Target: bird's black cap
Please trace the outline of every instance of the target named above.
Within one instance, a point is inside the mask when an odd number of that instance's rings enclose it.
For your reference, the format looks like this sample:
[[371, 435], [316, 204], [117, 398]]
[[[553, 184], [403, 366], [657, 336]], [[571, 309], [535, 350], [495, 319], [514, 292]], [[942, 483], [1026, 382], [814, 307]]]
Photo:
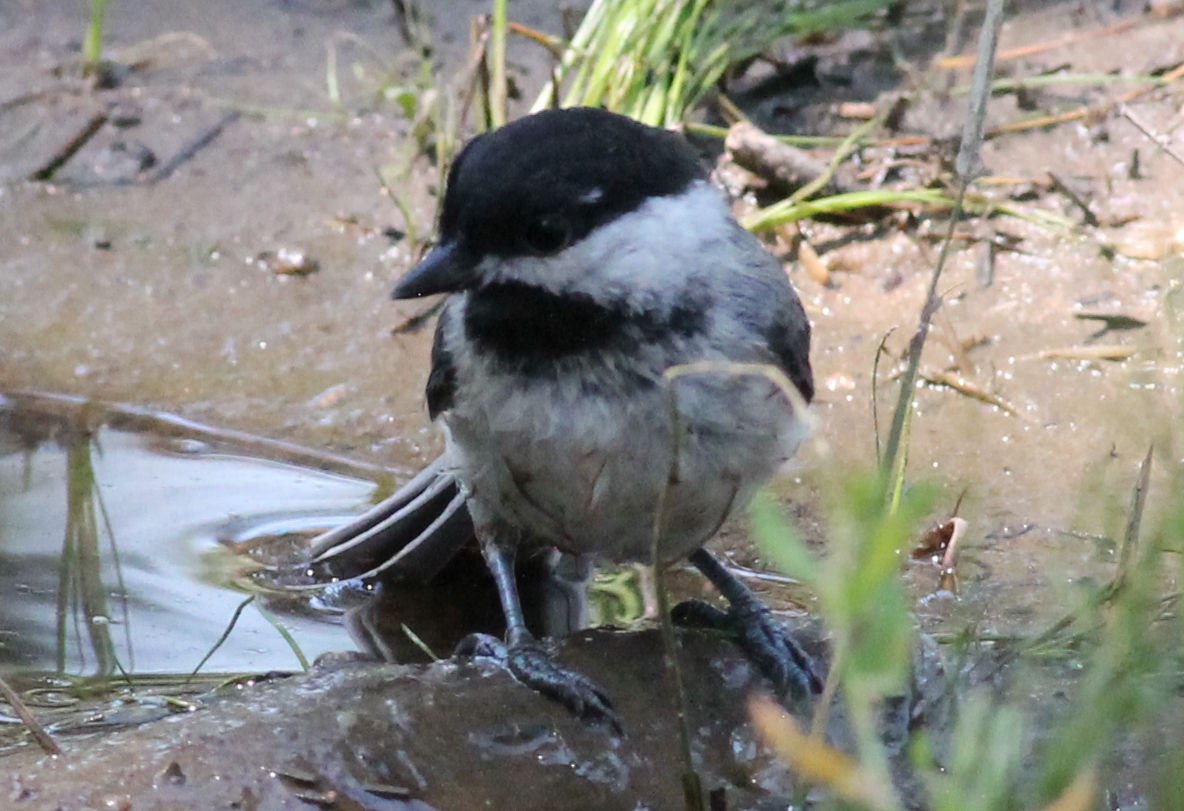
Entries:
[[644, 125], [627, 117], [588, 107], [539, 112], [473, 139], [456, 158], [450, 170], [439, 227], [439, 246], [401, 281], [394, 294], [397, 299], [463, 289], [477, 282], [474, 266], [481, 258], [553, 254], [587, 236], [593, 229], [637, 208], [648, 198], [676, 194], [706, 174], [694, 151], [680, 135]]

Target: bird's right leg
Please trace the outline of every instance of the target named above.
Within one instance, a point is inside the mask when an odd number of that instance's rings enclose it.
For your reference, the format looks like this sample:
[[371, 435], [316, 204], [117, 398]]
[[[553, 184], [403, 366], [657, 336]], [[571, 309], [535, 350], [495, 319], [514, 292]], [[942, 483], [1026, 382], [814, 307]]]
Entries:
[[[504, 660], [511, 673], [517, 680], [568, 708], [572, 713], [584, 719], [604, 721], [619, 732], [620, 726], [607, 695], [583, 674], [560, 667], [527, 629], [515, 579], [515, 548], [481, 537], [481, 546], [488, 567], [494, 579], [506, 622], [506, 643], [504, 649]], [[482, 637], [474, 635], [461, 642], [458, 653], [496, 654], [501, 659], [502, 650], [495, 651]]]

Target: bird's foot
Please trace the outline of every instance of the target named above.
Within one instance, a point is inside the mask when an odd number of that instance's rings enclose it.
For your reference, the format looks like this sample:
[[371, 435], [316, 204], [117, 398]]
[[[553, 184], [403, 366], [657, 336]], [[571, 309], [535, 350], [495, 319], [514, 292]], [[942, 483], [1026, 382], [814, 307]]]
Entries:
[[817, 665], [813, 659], [781, 624], [774, 620], [768, 608], [755, 599], [731, 606], [727, 613], [705, 602], [692, 600], [677, 604], [670, 615], [677, 626], [715, 629], [734, 637], [747, 657], [773, 685], [778, 694], [788, 694], [796, 701], [822, 692], [824, 680]]
[[622, 731], [619, 721], [606, 694], [587, 677], [577, 672], [560, 667], [538, 642], [532, 639], [508, 645], [500, 640], [485, 634], [470, 634], [459, 643], [455, 653], [461, 656], [482, 656], [496, 659], [504, 664], [516, 680], [564, 706], [575, 715], [583, 720], [606, 723], [619, 735]]

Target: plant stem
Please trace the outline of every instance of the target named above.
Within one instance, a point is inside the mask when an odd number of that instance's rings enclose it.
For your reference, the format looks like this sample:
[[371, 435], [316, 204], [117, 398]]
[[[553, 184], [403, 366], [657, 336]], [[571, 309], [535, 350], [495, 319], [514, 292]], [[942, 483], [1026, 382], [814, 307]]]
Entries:
[[91, 13], [83, 44], [83, 71], [85, 75], [94, 75], [98, 70], [102, 61], [102, 48], [104, 21], [109, 0], [91, 0]]

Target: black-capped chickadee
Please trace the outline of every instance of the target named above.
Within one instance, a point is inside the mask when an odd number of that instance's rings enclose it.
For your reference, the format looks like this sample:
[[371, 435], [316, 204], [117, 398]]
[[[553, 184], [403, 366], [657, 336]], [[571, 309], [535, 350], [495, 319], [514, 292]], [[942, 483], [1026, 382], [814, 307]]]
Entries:
[[571, 554], [663, 565], [687, 557], [731, 602], [726, 618], [745, 650], [775, 687], [801, 697], [822, 687], [813, 662], [749, 589], [701, 547], [793, 453], [805, 435], [802, 410], [813, 394], [808, 320], [779, 262], [736, 222], [683, 137], [598, 109], [576, 108], [538, 113], [471, 140], [450, 167], [436, 248], [397, 284], [394, 298], [450, 294], [437, 325], [426, 392], [429, 412], [444, 427], [447, 448], [439, 460], [387, 501], [357, 521], [323, 536], [314, 547], [314, 568], [347, 561], [356, 575], [389, 572], [426, 579], [475, 533], [496, 583], [507, 626], [506, 659], [513, 676], [586, 717], [614, 719], [608, 699], [588, 678], [557, 666], [526, 628], [514, 578], [514, 555], [523, 548], [552, 547]]

